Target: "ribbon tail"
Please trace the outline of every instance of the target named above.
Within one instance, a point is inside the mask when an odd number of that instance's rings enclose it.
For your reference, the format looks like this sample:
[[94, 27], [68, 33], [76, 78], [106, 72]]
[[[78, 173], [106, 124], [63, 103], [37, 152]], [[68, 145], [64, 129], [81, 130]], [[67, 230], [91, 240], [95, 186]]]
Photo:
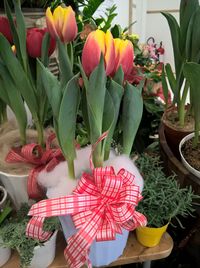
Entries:
[[26, 236], [30, 237], [34, 239], [38, 239], [42, 241], [46, 241], [47, 240], [51, 237], [52, 233], [51, 232], [47, 232], [43, 231], [43, 225], [45, 218], [36, 216], [31, 218], [27, 225], [26, 232]]
[[37, 178], [39, 171], [40, 173], [41, 168], [33, 168], [29, 173], [27, 183], [27, 192], [30, 199], [39, 200], [39, 199], [43, 199], [45, 197], [45, 193], [42, 187], [41, 188], [37, 182]]

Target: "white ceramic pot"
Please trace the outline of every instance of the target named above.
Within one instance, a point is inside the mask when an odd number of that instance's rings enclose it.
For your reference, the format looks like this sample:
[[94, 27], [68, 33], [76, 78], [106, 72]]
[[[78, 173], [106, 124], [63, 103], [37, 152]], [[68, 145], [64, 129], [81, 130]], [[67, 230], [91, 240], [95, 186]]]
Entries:
[[13, 202], [14, 206], [15, 204], [16, 209], [19, 209], [22, 203], [28, 203], [29, 197], [28, 199], [27, 188], [27, 183], [28, 175], [16, 175], [5, 173], [1, 171], [0, 172], [0, 179], [8, 193]]
[[2, 199], [0, 201], [0, 209], [3, 208], [5, 201], [6, 203], [7, 196], [7, 192], [4, 187], [0, 186], [0, 191], [3, 195]]
[[193, 138], [194, 137], [194, 133], [192, 133], [184, 137], [181, 141], [179, 145], [179, 151], [181, 158], [181, 160], [183, 164], [187, 169], [190, 172], [199, 178], [200, 178], [200, 171], [199, 171], [195, 169], [187, 162], [182, 153], [182, 149], [181, 151], [183, 145], [184, 145], [185, 142]]
[[[0, 247], [0, 267], [2, 267], [9, 259], [11, 255], [11, 250], [10, 248], [6, 248]], [[2, 241], [0, 237], [0, 239], [0, 244]]]
[[47, 268], [53, 261], [55, 257], [56, 249], [56, 239], [58, 231], [55, 231], [54, 233], [48, 241], [44, 243], [44, 245], [40, 247], [40, 246], [35, 247], [34, 251], [34, 255], [30, 265], [29, 268]]

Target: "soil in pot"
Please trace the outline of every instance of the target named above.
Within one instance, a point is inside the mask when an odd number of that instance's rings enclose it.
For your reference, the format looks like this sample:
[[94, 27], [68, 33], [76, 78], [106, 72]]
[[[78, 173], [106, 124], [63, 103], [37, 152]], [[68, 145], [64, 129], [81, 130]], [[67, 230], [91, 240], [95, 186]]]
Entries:
[[195, 169], [199, 171], [200, 171], [200, 142], [195, 148], [192, 143], [192, 139], [188, 139], [183, 145], [181, 150], [183, 155], [185, 159], [190, 165], [191, 166]]
[[177, 158], [180, 159], [179, 150], [179, 144], [182, 139], [187, 135], [194, 131], [194, 120], [192, 116], [191, 115], [187, 115], [185, 119], [185, 123], [183, 128], [180, 126], [177, 114], [177, 111], [175, 107], [171, 107], [170, 109], [166, 110], [164, 114], [163, 113], [162, 121], [164, 125], [164, 129], [167, 142], [170, 148]]

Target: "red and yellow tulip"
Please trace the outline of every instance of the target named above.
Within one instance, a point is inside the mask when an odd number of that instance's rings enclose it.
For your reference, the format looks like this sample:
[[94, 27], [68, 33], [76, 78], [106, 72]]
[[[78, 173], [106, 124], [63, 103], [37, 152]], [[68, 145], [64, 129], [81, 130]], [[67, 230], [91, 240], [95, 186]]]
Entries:
[[133, 45], [132, 45], [131, 41], [127, 40], [124, 40], [117, 38], [115, 40], [114, 38], [115, 52], [115, 68], [114, 72], [116, 72], [120, 66], [122, 67], [124, 74], [125, 81], [127, 78], [131, 72], [133, 67], [134, 53]]
[[46, 17], [47, 27], [49, 32], [53, 38], [59, 37], [62, 42], [67, 43], [71, 42], [72, 41], [76, 38], [78, 29], [77, 30], [77, 25], [75, 15], [75, 13], [71, 7], [72, 6], [64, 7], [58, 6], [52, 13], [50, 8], [48, 7], [46, 11]]
[[109, 75], [113, 72], [115, 66], [114, 65], [115, 53], [114, 44], [114, 40], [110, 31], [104, 32], [100, 30], [96, 30], [96, 31], [91, 32], [88, 36], [85, 43], [82, 54], [82, 61], [83, 69], [88, 77], [91, 73], [99, 63], [100, 61], [101, 53], [104, 57], [104, 60], [105, 64], [106, 74]]

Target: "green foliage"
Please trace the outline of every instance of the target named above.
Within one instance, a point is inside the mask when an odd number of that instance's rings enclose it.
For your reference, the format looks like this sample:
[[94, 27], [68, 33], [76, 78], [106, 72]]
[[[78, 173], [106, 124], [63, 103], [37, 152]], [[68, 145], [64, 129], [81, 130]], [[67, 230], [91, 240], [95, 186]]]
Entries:
[[175, 69], [176, 76], [174, 76], [169, 65], [164, 69], [165, 73], [163, 75], [163, 85], [165, 92], [169, 90], [166, 83], [165, 74], [169, 81], [172, 90], [174, 95], [173, 103], [177, 104], [179, 125], [183, 128], [185, 119], [185, 106], [186, 98], [188, 94], [188, 88], [187, 83], [182, 92], [181, 90], [184, 85], [185, 81], [184, 82], [183, 67], [186, 61], [190, 61], [199, 62], [200, 58], [200, 49], [199, 40], [200, 32], [199, 28], [200, 18], [200, 8], [198, 0], [181, 0], [180, 5], [180, 20], [179, 25], [176, 19], [171, 14], [163, 12], [162, 13], [167, 20], [170, 29], [172, 41], [174, 55]]
[[181, 223], [179, 218], [180, 216], [185, 217], [192, 214], [194, 211], [193, 205], [195, 200], [199, 199], [200, 197], [194, 194], [191, 187], [181, 188], [174, 176], [167, 177], [164, 173], [162, 169], [161, 163], [159, 157], [153, 157], [146, 154], [142, 154], [138, 159], [136, 163], [144, 179], [144, 188], [142, 194], [144, 199], [138, 204], [137, 210], [144, 214], [147, 218], [148, 222], [148, 226], [153, 227], [160, 227], [171, 221], [172, 218], [176, 219], [179, 225], [183, 227]]
[[[9, 248], [17, 250], [20, 256], [20, 267], [24, 268], [29, 266], [31, 261], [33, 257], [33, 252], [35, 247], [44, 245], [40, 241], [31, 239], [31, 238], [26, 237], [25, 232], [27, 224], [30, 218], [27, 215], [30, 208], [27, 204], [24, 204], [14, 217], [8, 220], [1, 226], [0, 231], [0, 236], [2, 239], [2, 246], [5, 246]], [[49, 219], [45, 220], [44, 226], [44, 230], [47, 231], [54, 231], [59, 229], [60, 227], [58, 218], [47, 218]]]

